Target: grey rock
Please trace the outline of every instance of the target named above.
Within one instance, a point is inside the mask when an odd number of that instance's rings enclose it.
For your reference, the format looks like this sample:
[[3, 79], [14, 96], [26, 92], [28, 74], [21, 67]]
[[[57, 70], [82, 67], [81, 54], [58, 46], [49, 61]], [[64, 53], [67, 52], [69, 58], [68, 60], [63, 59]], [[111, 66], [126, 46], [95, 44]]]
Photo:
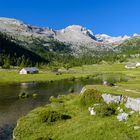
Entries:
[[129, 118], [129, 114], [125, 113], [120, 113], [119, 115], [118, 113], [117, 119], [120, 121], [125, 121]]
[[140, 126], [134, 126], [134, 130], [136, 130], [140, 129]]
[[90, 113], [90, 115], [95, 116], [96, 114], [95, 110], [94, 112], [94, 107], [89, 107], [88, 110]]
[[[21, 39], [22, 41], [23, 36], [27, 38], [32, 36], [40, 38], [47, 41], [47, 40], [51, 38], [52, 39], [65, 43], [66, 45], [70, 45], [72, 50], [73, 50], [72, 54], [77, 55], [83, 53], [90, 53], [90, 51], [92, 55], [94, 55], [93, 52], [96, 51], [104, 51], [106, 52], [112, 50], [110, 51], [114, 51], [114, 49], [111, 44], [119, 44], [123, 41], [127, 39], [129, 39], [129, 37], [113, 37], [105, 35], [94, 35], [94, 33], [90, 30], [86, 28], [79, 25], [73, 25], [69, 26], [64, 29], [58, 30], [54, 30], [50, 28], [46, 27], [38, 27], [26, 24], [23, 22], [19, 20], [7, 18], [0, 18], [0, 31], [8, 33]], [[46, 44], [43, 45], [46, 46]]]
[[140, 114], [140, 98], [135, 99], [133, 98], [128, 97], [125, 105], [126, 107], [131, 109], [136, 112], [139, 112]]
[[118, 96], [107, 94], [102, 94], [103, 100], [108, 104], [112, 102], [119, 103], [121, 102], [122, 98], [122, 96]]

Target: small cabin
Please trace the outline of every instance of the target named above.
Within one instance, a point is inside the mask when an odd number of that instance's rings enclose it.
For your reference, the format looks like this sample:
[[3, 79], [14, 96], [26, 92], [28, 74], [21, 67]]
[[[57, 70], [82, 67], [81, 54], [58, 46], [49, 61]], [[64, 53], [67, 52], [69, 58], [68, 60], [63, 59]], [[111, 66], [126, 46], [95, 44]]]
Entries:
[[125, 68], [130, 69], [136, 68], [136, 64], [129, 64], [125, 65]]
[[136, 67], [140, 67], [140, 62], [138, 62], [137, 64], [136, 62]]
[[34, 74], [39, 73], [39, 70], [37, 68], [33, 67], [29, 68], [24, 68], [20, 70], [19, 74]]

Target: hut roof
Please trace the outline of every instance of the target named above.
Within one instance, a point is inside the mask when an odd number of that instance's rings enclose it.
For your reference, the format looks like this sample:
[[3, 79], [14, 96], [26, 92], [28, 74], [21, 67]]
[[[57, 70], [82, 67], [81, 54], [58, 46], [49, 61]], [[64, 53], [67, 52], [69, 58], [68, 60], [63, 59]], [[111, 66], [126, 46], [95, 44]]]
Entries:
[[136, 67], [136, 64], [132, 63], [130, 64], [125, 65], [128, 67]]
[[30, 71], [37, 71], [39, 70], [35, 67], [27, 67], [22, 69], [25, 69], [23, 70]]

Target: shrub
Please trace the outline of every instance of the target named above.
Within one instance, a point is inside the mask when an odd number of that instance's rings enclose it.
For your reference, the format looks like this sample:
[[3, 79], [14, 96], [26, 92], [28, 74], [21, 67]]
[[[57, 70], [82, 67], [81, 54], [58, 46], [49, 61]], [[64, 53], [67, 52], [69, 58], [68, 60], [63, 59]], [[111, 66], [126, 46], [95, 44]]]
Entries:
[[40, 115], [42, 122], [45, 122], [49, 124], [60, 120], [64, 120], [71, 119], [71, 116], [64, 114], [59, 113], [61, 112], [50, 110], [48, 110], [42, 114], [40, 114]]
[[4, 69], [10, 69], [10, 64], [5, 64], [1, 67]]
[[67, 101], [71, 100], [77, 96], [77, 94], [71, 93], [70, 95], [70, 93], [67, 95], [58, 95], [58, 97], [51, 96], [49, 99], [50, 102], [55, 103], [63, 103]]
[[117, 103], [111, 103], [109, 104], [103, 103], [100, 105], [95, 107], [95, 110], [97, 114], [98, 115], [102, 117], [114, 115], [116, 114], [118, 105]]
[[50, 83], [53, 83], [55, 81], [51, 80], [50, 79]]
[[58, 72], [58, 67], [53, 67], [52, 70], [52, 72]]
[[82, 92], [80, 99], [80, 103], [85, 106], [89, 106], [87, 107], [91, 106], [96, 103], [101, 103], [103, 100], [100, 92], [94, 89], [87, 89], [83, 94]]
[[90, 76], [87, 76], [86, 79], [90, 79]]
[[70, 80], [74, 82], [76, 79], [77, 78], [74, 77], [70, 78]]
[[35, 140], [53, 140], [51, 138], [45, 137], [40, 137]]
[[56, 75], [62, 75], [62, 73], [61, 72], [57, 72]]

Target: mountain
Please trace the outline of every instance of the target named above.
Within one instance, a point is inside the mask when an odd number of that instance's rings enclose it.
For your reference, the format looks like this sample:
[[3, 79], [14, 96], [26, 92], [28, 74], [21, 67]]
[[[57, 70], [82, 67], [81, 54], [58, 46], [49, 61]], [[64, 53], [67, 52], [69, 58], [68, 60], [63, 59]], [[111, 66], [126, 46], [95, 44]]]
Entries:
[[50, 62], [48, 60], [43, 58], [37, 54], [31, 51], [16, 43], [15, 43], [11, 37], [3, 33], [0, 33], [0, 66], [2, 66], [6, 65], [5, 68], [10, 64], [14, 66], [20, 66], [21, 64], [26, 65], [34, 66], [35, 65], [38, 63], [46, 63]]
[[92, 43], [95, 45], [98, 45], [99, 43], [96, 38], [92, 32], [92, 31], [89, 30], [79, 25], [71, 25], [73, 26], [68, 26], [67, 28], [57, 31], [55, 36], [53, 37], [62, 42], [66, 42], [74, 45], [78, 44], [76, 45], [83, 45], [87, 44]]
[[42, 28], [33, 26], [26, 24], [21, 21], [14, 19], [4, 18], [0, 18], [0, 32], [5, 33], [8, 35], [12, 36], [12, 38], [14, 42], [19, 44], [23, 46], [27, 49], [36, 53], [42, 53], [40, 54], [47, 52], [59, 52], [60, 54], [62, 53], [66, 53], [70, 50], [69, 46], [65, 45], [65, 44], [54, 39], [55, 31], [49, 28]]
[[39, 37], [45, 35], [47, 37], [51, 37], [49, 38], [53, 37], [53, 36], [55, 33], [56, 32], [51, 29], [47, 28], [42, 28], [34, 26], [29, 25], [24, 23], [24, 22], [14, 19], [6, 18], [0, 18], [0, 31], [3, 32], [7, 32], [12, 34], [19, 35], [17, 34], [28, 36], [32, 35], [39, 36]]
[[[111, 48], [110, 46], [113, 44], [117, 45], [121, 43], [125, 40], [131, 38], [126, 36], [122, 37], [113, 37], [106, 35], [102, 34], [94, 35], [92, 31], [83, 27], [79, 25], [73, 25], [69, 26], [64, 29], [58, 30], [54, 30], [50, 28], [46, 27], [38, 27], [26, 24], [24, 22], [14, 19], [4, 18], [0, 18], [0, 30], [1, 32], [5, 32], [13, 36], [21, 43], [30, 49], [29, 46], [30, 44], [34, 44], [34, 39], [40, 40], [41, 43], [39, 44], [43, 47], [44, 46], [51, 46], [51, 44], [50, 42], [54, 41], [63, 43], [67, 46], [70, 46], [71, 48], [71, 54], [80, 54], [84, 52], [88, 52], [88, 50], [93, 51], [106, 51], [113, 50], [112, 46]], [[48, 50], [48, 49], [49, 48], [45, 49]]]
[[117, 45], [128, 39], [130, 39], [130, 36], [125, 35], [125, 36], [112, 37], [108, 35], [104, 34], [99, 34], [95, 36], [97, 37], [95, 38], [99, 39], [97, 40], [104, 43], [105, 44], [112, 44], [110, 45], [115, 44]]
[[120, 52], [131, 55], [136, 54], [139, 56], [140, 52], [140, 35], [136, 34], [134, 36], [133, 34], [133, 38], [132, 36], [129, 40], [126, 40], [123, 42], [118, 46], [117, 47]]
[[[71, 62], [72, 65], [77, 65], [77, 62], [79, 65], [86, 64], [98, 63], [103, 60], [108, 61], [114, 61], [119, 60], [124, 61], [132, 53], [134, 54], [139, 53], [140, 43], [140, 34], [135, 34], [132, 36], [126, 36], [128, 35], [122, 36], [114, 37], [104, 34], [95, 34], [90, 30], [86, 28], [79, 25], [72, 25], [60, 30], [55, 30], [51, 28], [47, 27], [39, 27], [30, 25], [23, 22], [19, 20], [7, 18], [0, 18], [0, 32], [1, 36], [0, 37], [4, 36], [6, 41], [10, 44], [15, 44], [10, 46], [16, 46], [16, 49], [11, 47], [10, 49], [15, 51], [11, 52], [8, 51], [4, 45], [0, 45], [0, 50], [3, 48], [3, 54], [0, 52], [0, 58], [4, 54], [6, 58], [7, 56], [12, 57], [14, 52], [19, 60], [18, 55], [22, 56], [22, 55], [26, 56], [26, 59], [31, 61], [32, 64], [34, 64], [38, 61], [34, 61], [32, 58], [38, 57], [39, 63], [54, 62], [65, 63]], [[29, 58], [33, 55], [36, 57]], [[25, 54], [30, 54], [28, 56]]]

